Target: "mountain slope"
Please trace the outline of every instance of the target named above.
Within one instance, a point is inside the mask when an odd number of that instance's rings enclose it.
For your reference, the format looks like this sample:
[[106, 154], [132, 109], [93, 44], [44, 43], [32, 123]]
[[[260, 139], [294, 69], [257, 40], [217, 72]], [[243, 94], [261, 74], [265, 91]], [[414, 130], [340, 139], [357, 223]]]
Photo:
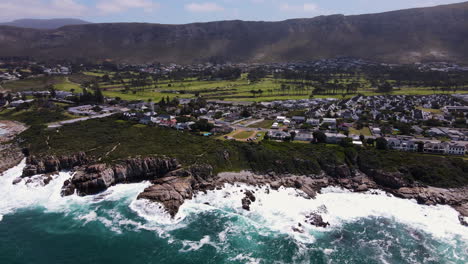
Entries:
[[83, 20], [67, 18], [62, 19], [22, 19], [11, 21], [13, 22], [0, 23], [0, 25], [11, 26], [23, 28], [46, 29], [56, 29], [68, 25], [78, 25], [87, 24], [91, 23]]
[[260, 22], [226, 21], [180, 25], [170, 25], [135, 23], [92, 24], [68, 26], [48, 31], [7, 27], [0, 27], [0, 56], [31, 56], [42, 59], [65, 59], [85, 58], [98, 60], [109, 59], [116, 61], [136, 63], [159, 62], [191, 63], [210, 61], [253, 62], [274, 62], [308, 60], [341, 56], [350, 56], [390, 62], [411, 62], [429, 60], [444, 60], [464, 63], [468, 62], [468, 17], [468, 2], [457, 4], [426, 8], [412, 9], [376, 14], [349, 16], [338, 15], [324, 16], [308, 19], [297, 19], [278, 22]]

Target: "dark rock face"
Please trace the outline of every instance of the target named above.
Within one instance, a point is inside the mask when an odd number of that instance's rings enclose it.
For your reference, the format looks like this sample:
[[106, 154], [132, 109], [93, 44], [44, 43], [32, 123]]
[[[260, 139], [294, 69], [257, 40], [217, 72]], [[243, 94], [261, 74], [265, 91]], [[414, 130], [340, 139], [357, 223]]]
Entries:
[[19, 147], [15, 144], [0, 144], [0, 175], [7, 170], [19, 164], [20, 162], [24, 157]]
[[323, 170], [330, 176], [338, 178], [348, 178], [353, 176], [353, 174], [348, 166], [343, 164], [344, 165], [339, 165], [335, 166], [326, 164], [327, 165], [323, 165]]
[[70, 170], [75, 167], [84, 165], [89, 163], [90, 161], [85, 153], [81, 152], [75, 155], [55, 157], [57, 156], [48, 156], [39, 158], [35, 156], [31, 156], [27, 158], [27, 165], [23, 171], [23, 177], [27, 177], [32, 176], [38, 174], [43, 174], [56, 172], [62, 170]]
[[307, 216], [306, 217], [306, 223], [319, 227], [327, 228], [330, 224], [329, 223], [324, 221], [321, 215], [320, 215], [316, 213], [312, 213]]
[[145, 189], [142, 193], [139, 194], [137, 199], [146, 199], [163, 204], [168, 213], [173, 217], [178, 213], [179, 207], [183, 204], [186, 199], [191, 199], [193, 195], [193, 190], [192, 186], [194, 181], [192, 176], [179, 177], [175, 176], [169, 176], [164, 178], [156, 179], [153, 183], [155, 184]]
[[171, 171], [164, 175], [164, 177], [156, 179], [152, 181], [153, 185], [145, 189], [136, 199], [147, 199], [156, 202], [162, 203], [169, 214], [173, 217], [177, 214], [179, 207], [183, 204], [186, 199], [191, 199], [196, 191], [205, 191], [214, 189], [214, 185], [209, 183], [212, 179], [213, 176], [212, 171], [212, 167], [207, 165], [195, 165], [187, 169], [179, 169]]
[[97, 164], [86, 166], [77, 170], [75, 174], [70, 181], [65, 182], [62, 192], [62, 195], [72, 195], [76, 190], [79, 195], [86, 195], [95, 194], [104, 191], [109, 187], [118, 183], [122, 183], [137, 182], [145, 180], [152, 180], [163, 176], [179, 167], [178, 162], [174, 159], [145, 158], [141, 159], [130, 159], [115, 165]]
[[463, 226], [467, 226], [468, 228], [468, 223], [464, 218], [462, 215], [458, 215], [460, 216], [458, 217], [460, 222]]
[[[278, 175], [272, 172], [266, 175], [258, 175], [250, 172], [213, 174], [213, 168], [208, 165], [194, 165], [188, 168], [181, 168], [176, 159], [150, 157], [128, 159], [115, 164], [95, 164], [89, 165], [93, 160], [89, 158], [82, 152], [72, 156], [56, 157], [51, 156], [40, 158], [32, 156], [27, 159], [27, 165], [23, 172], [23, 178], [34, 175], [52, 173], [62, 170], [76, 170], [74, 176], [63, 183], [62, 196], [75, 194], [82, 195], [97, 194], [116, 184], [151, 180], [153, 185], [144, 190], [137, 198], [162, 203], [171, 216], [175, 216], [186, 199], [191, 199], [195, 193], [222, 188], [224, 184], [244, 183], [253, 186], [269, 186], [273, 191], [282, 187], [293, 188], [303, 191], [301, 195], [308, 199], [314, 198], [321, 188], [332, 186], [339, 186], [357, 192], [364, 192], [370, 189], [383, 189], [399, 197], [409, 199], [416, 199], [419, 203], [428, 205], [445, 204], [453, 207], [464, 216], [468, 216], [468, 187], [452, 189], [444, 189], [423, 186], [406, 181], [400, 172], [386, 172], [375, 170], [368, 170], [363, 173], [358, 170], [352, 170], [346, 165], [335, 165], [326, 166], [321, 173], [314, 175], [307, 175], [301, 176], [284, 174]], [[242, 200], [242, 208], [250, 211], [250, 206], [256, 199], [252, 191], [246, 191], [245, 196]], [[308, 217], [308, 221], [317, 226], [326, 226], [318, 213]], [[44, 184], [48, 184], [52, 178], [46, 175], [42, 178]], [[20, 178], [13, 183], [21, 182]]]
[[245, 194], [245, 197], [241, 200], [242, 204], [242, 208], [245, 210], [250, 211], [250, 206], [253, 201], [254, 203], [256, 199], [252, 192], [250, 190], [246, 190], [244, 194]]

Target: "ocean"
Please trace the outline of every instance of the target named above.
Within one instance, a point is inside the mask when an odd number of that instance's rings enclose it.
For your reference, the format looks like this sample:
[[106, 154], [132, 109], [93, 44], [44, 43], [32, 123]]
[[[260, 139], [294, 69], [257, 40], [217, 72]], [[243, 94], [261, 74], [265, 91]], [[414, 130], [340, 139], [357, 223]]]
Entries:
[[[20, 175], [25, 161], [0, 176], [0, 263], [36, 264], [128, 263], [299, 263], [468, 263], [468, 228], [459, 224], [457, 212], [448, 206], [419, 206], [415, 201], [396, 198], [382, 191], [370, 191], [366, 193], [353, 193], [337, 188], [326, 188], [314, 199], [306, 199], [303, 193], [293, 189], [283, 188], [276, 190], [248, 186], [241, 184], [227, 185], [222, 189], [199, 194], [193, 199], [185, 202], [175, 219], [171, 219], [158, 204], [143, 200], [136, 200], [137, 195], [150, 184], [147, 182], [114, 186], [99, 195], [83, 197], [74, 196], [60, 197], [60, 190], [64, 181], [71, 176], [68, 172], [60, 172], [46, 187], [34, 182], [12, 185], [12, 181]], [[319, 212], [330, 225], [327, 229], [307, 225], [304, 219], [310, 212]], [[249, 211], [242, 210], [241, 205], [243, 190], [252, 190], [256, 198]]]

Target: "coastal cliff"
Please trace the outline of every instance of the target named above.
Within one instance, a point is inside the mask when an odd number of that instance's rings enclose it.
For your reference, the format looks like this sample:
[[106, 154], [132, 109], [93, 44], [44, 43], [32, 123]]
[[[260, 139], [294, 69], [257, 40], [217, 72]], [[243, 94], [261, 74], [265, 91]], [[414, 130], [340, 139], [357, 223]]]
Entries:
[[[132, 158], [110, 164], [97, 163], [82, 152], [75, 155], [58, 157], [48, 156], [42, 158], [28, 157], [26, 167], [23, 172], [23, 177], [39, 174], [55, 172], [61, 170], [75, 170], [74, 176], [63, 184], [62, 195], [66, 196], [76, 193], [83, 196], [99, 193], [116, 184], [145, 181], [149, 181], [153, 184], [138, 195], [138, 199], [145, 199], [162, 204], [170, 215], [174, 217], [185, 200], [190, 199], [197, 193], [221, 188], [226, 184], [243, 183], [254, 186], [267, 186], [272, 189], [283, 187], [294, 188], [302, 191], [308, 199], [313, 198], [323, 188], [330, 186], [341, 187], [356, 192], [364, 192], [373, 189], [381, 189], [398, 197], [408, 199], [415, 199], [419, 204], [432, 205], [440, 204], [453, 206], [462, 216], [468, 216], [468, 187], [446, 189], [426, 186], [417, 182], [409, 182], [401, 172], [388, 172], [381, 170], [351, 167], [345, 164], [337, 165], [327, 165], [323, 167], [321, 173], [302, 176], [272, 172], [261, 174], [245, 171], [236, 173], [232, 172], [227, 172], [215, 174], [211, 165], [194, 165], [184, 168], [176, 159], [148, 157], [142, 158]], [[255, 199], [253, 195], [242, 200], [243, 207], [248, 210], [249, 206]]]
[[4, 130], [4, 132], [0, 133], [0, 175], [4, 172], [10, 168], [15, 166], [24, 158], [24, 154], [18, 144], [15, 140], [15, 136], [27, 129], [27, 128], [24, 124], [17, 122], [5, 120], [0, 120], [0, 130]]

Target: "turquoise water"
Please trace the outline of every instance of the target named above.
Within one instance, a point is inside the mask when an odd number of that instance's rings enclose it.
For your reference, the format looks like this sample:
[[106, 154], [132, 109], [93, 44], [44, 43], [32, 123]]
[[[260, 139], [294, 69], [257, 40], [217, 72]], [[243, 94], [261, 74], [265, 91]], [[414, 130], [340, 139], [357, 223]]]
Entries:
[[[441, 206], [435, 207], [420, 206], [411, 201], [403, 200], [380, 193], [376, 195], [347, 193], [341, 190], [330, 188], [313, 200], [307, 200], [294, 190], [284, 189], [267, 193], [265, 189], [242, 186], [227, 186], [222, 190], [200, 195], [183, 205], [176, 219], [170, 219], [158, 205], [144, 201], [135, 201], [136, 195], [149, 184], [145, 183], [117, 186], [96, 197], [76, 197], [60, 198], [59, 193], [61, 184], [69, 175], [62, 173], [48, 187], [32, 183], [12, 186], [11, 181], [22, 167], [18, 167], [0, 178], [0, 212], [3, 216], [0, 222], [0, 263], [235, 263], [468, 263], [468, 228], [461, 226], [456, 220], [456, 212], [450, 208]], [[332, 227], [325, 229], [317, 228], [303, 224], [300, 228], [303, 233], [293, 231], [292, 227], [303, 221], [305, 213], [310, 211], [319, 211]], [[242, 190], [252, 188], [257, 198], [250, 213], [241, 209]]]

